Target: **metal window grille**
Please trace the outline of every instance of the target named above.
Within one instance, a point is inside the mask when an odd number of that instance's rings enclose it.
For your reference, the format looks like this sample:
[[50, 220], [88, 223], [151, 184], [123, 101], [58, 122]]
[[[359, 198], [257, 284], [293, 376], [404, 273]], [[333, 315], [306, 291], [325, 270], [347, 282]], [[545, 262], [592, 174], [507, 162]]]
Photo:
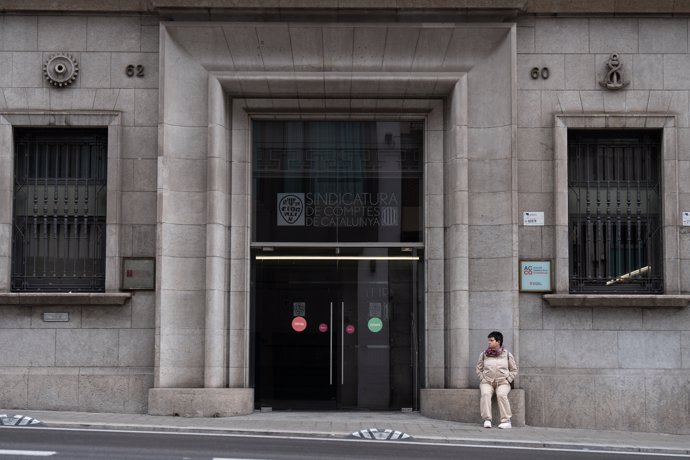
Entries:
[[13, 291], [38, 292], [103, 292], [105, 288], [105, 248], [107, 129], [15, 129], [14, 196], [11, 287]]
[[663, 293], [660, 181], [660, 155], [661, 137], [659, 131], [569, 131], [568, 154], [570, 285], [570, 292], [607, 293]]

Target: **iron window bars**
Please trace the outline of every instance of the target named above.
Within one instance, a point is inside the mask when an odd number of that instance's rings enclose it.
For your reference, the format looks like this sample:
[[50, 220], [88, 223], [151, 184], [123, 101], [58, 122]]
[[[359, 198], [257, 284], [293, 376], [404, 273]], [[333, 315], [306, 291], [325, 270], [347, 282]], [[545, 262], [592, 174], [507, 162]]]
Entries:
[[14, 134], [15, 138], [12, 255], [11, 291], [36, 292], [103, 292], [105, 288], [105, 244], [107, 137], [107, 129], [47, 128], [16, 128]]
[[661, 132], [649, 130], [591, 131], [569, 130], [568, 135], [569, 262], [570, 276], [570, 293], [663, 293], [660, 185], [660, 160]]

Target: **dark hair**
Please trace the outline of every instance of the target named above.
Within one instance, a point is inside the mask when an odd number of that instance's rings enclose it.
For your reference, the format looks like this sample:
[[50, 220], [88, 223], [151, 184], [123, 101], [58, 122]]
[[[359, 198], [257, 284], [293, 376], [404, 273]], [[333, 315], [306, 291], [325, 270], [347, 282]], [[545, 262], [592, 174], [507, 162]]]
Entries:
[[493, 331], [489, 333], [488, 338], [493, 338], [497, 341], [498, 341], [501, 346], [502, 346], [503, 338], [503, 336], [501, 332], [495, 331]]

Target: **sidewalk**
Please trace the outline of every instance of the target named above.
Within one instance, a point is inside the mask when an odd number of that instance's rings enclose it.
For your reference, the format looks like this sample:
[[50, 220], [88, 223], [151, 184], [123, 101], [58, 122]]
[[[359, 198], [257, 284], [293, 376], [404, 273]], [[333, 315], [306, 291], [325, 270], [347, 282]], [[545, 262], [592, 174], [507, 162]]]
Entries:
[[[470, 424], [431, 419], [414, 412], [255, 412], [251, 415], [221, 418], [191, 418], [129, 414], [10, 410], [0, 409], [0, 414], [30, 416], [42, 422], [47, 427], [132, 430], [153, 431], [178, 431], [204, 433], [214, 433], [349, 438], [353, 432], [370, 428], [398, 430], [410, 435], [415, 441], [444, 442], [471, 444], [580, 449], [677, 454], [690, 455], [690, 435], [679, 435], [631, 432], [533, 427], [520, 427], [509, 430], [485, 429], [478, 424]], [[368, 441], [373, 442], [395, 442], [391, 441]]]

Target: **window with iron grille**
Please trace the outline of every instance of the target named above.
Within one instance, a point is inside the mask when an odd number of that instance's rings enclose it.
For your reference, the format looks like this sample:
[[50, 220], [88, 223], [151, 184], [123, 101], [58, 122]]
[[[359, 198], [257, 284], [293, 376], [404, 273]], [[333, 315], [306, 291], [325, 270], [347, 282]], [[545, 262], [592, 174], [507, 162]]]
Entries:
[[660, 162], [661, 132], [657, 130], [629, 131], [598, 131], [568, 130], [569, 253], [570, 293], [663, 293], [661, 217], [661, 189]]
[[18, 128], [13, 131], [15, 142], [11, 287], [13, 291], [36, 292], [103, 292], [105, 288], [105, 252], [107, 129], [45, 128]]

